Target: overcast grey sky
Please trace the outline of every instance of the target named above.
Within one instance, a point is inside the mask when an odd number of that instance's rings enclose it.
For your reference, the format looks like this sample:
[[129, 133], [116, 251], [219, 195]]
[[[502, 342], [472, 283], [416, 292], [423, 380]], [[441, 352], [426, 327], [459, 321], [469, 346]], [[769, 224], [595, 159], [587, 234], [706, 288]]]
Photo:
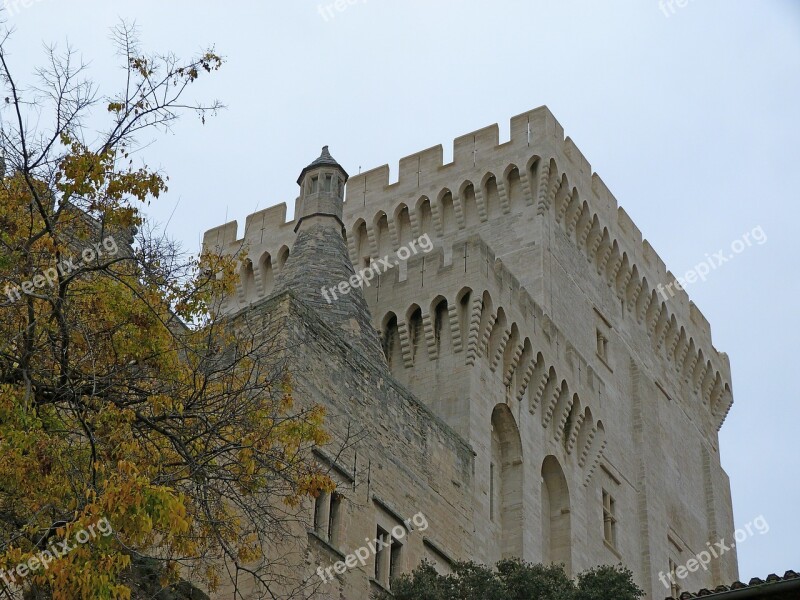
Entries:
[[693, 0], [666, 16], [656, 0], [402, 0], [361, 0], [325, 20], [318, 0], [214, 2], [190, 0], [37, 0], [6, 18], [18, 30], [10, 45], [12, 67], [27, 74], [43, 59], [42, 42], [71, 42], [91, 63], [93, 76], [108, 94], [122, 85], [108, 33], [120, 17], [138, 21], [145, 47], [188, 55], [211, 43], [227, 58], [227, 65], [202, 88], [207, 97], [218, 97], [230, 108], [204, 126], [191, 117], [145, 152], [149, 164], [163, 167], [171, 177], [171, 191], [149, 211], [163, 223], [174, 213], [168, 231], [196, 251], [201, 233], [230, 219], [239, 219], [241, 233], [247, 213], [296, 198], [296, 177], [324, 143], [351, 173], [389, 163], [395, 179], [400, 157], [442, 143], [449, 161], [454, 137], [498, 121], [505, 140], [510, 117], [546, 103], [675, 275], [681, 274], [760, 225], [769, 241], [750, 247], [687, 291], [710, 321], [716, 347], [731, 356], [735, 403], [721, 434], [722, 463], [730, 476], [737, 526], [764, 515], [772, 530], [738, 546], [741, 579], [800, 568], [800, 478], [796, 477], [800, 451], [798, 375], [798, 235], [800, 191], [800, 3], [796, 0]]

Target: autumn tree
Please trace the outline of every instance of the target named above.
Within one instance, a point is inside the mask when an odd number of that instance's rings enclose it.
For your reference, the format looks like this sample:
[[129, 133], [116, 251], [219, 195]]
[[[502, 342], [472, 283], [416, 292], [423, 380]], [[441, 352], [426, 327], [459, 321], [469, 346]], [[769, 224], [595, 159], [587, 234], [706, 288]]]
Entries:
[[219, 301], [234, 291], [237, 256], [189, 256], [146, 221], [141, 208], [167, 191], [167, 176], [144, 165], [141, 148], [187, 113], [204, 120], [223, 107], [217, 102], [197, 103], [189, 98], [193, 83], [219, 70], [224, 61], [212, 48], [189, 60], [142, 52], [134, 28], [124, 24], [115, 29], [113, 37], [123, 68], [119, 91], [105, 95], [93, 83], [75, 51], [49, 49], [45, 66], [27, 80], [12, 71], [8, 31], [0, 38], [0, 84], [5, 88], [0, 113], [0, 502], [0, 598], [136, 598], [136, 574], [147, 568], [165, 588], [182, 580], [213, 590], [224, 584], [236, 588], [246, 579], [273, 598], [277, 557], [265, 555], [264, 548], [288, 535], [303, 497], [332, 489], [332, 481], [307, 459], [309, 448], [326, 442], [320, 407], [294, 404], [289, 366], [280, 361], [280, 339], [274, 329], [227, 322], [220, 317]]
[[634, 583], [631, 571], [620, 566], [604, 566], [591, 569], [579, 574], [576, 581], [569, 578], [561, 565], [535, 565], [516, 559], [507, 559], [499, 561], [494, 568], [470, 562], [455, 563], [452, 574], [440, 575], [430, 563], [425, 562], [408, 575], [404, 575], [392, 582], [392, 599], [397, 600], [520, 600], [639, 600], [645, 593]]

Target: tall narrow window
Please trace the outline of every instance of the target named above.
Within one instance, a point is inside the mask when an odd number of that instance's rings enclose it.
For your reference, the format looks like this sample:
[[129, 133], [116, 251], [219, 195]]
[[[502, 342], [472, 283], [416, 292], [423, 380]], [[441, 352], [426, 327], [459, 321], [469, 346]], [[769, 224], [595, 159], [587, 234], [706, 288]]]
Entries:
[[312, 194], [317, 193], [318, 189], [318, 176], [313, 176], [311, 179], [311, 186], [310, 193]]
[[436, 306], [434, 310], [434, 328], [435, 344], [438, 352], [442, 352], [442, 335], [444, 331], [445, 342], [444, 346], [445, 350], [449, 349], [449, 341], [448, 332], [445, 328], [449, 326], [449, 314], [447, 301], [443, 298]]
[[603, 490], [602, 494], [603, 504], [604, 538], [607, 543], [614, 548], [616, 548], [616, 525], [617, 521], [615, 513], [616, 509], [615, 501], [609, 493]]
[[315, 532], [327, 538], [327, 510], [329, 505], [330, 497], [328, 493], [323, 492], [315, 499], [314, 508], [314, 519], [313, 526]]
[[[387, 548], [384, 544], [376, 544], [375, 564], [374, 579], [386, 587], [388, 584], [388, 566], [387, 562], [389, 559]], [[389, 534], [378, 525], [376, 532], [376, 540], [389, 544]]]
[[393, 313], [389, 313], [383, 332], [383, 349], [387, 362], [388, 366], [392, 369], [402, 366], [401, 353], [397, 319]]
[[597, 330], [597, 353], [600, 358], [607, 362], [608, 358], [608, 340], [604, 334], [599, 330]]
[[278, 263], [279, 269], [283, 269], [284, 266], [288, 260], [290, 255], [290, 251], [287, 246], [283, 246], [279, 252], [278, 257]]
[[421, 310], [417, 307], [411, 315], [409, 321], [410, 344], [412, 348], [412, 355], [414, 359], [416, 359], [424, 339], [423, 324]]
[[391, 586], [391, 582], [401, 574], [402, 570], [401, 560], [402, 558], [402, 551], [403, 545], [398, 540], [393, 538], [391, 543], [390, 558], [389, 581], [388, 579], [389, 586]]
[[676, 563], [671, 559], [669, 560], [670, 586], [670, 595], [674, 598], [679, 598], [682, 590], [678, 583], [678, 579], [676, 575], [676, 571], [677, 567]]
[[251, 302], [254, 298], [255, 280], [254, 267], [252, 262], [250, 259], [246, 259], [241, 267], [240, 279], [246, 300]]
[[491, 442], [489, 459], [492, 466], [490, 499], [493, 515], [492, 540], [498, 553], [503, 559], [522, 555], [522, 540], [524, 523], [522, 511], [523, 505], [522, 448], [518, 430], [511, 410], [506, 404], [500, 403], [493, 409], [491, 421]]
[[445, 234], [456, 231], [458, 224], [456, 220], [452, 193], [448, 190], [441, 198], [440, 201], [442, 220], [442, 227]]
[[326, 192], [330, 192], [332, 191], [332, 187], [333, 177], [332, 175], [325, 175], [324, 184], [324, 191]]
[[338, 547], [342, 505], [342, 496], [339, 494], [334, 492], [330, 497], [330, 503], [328, 523], [327, 538], [330, 543], [335, 547]]
[[265, 253], [259, 261], [259, 270], [261, 277], [261, 288], [263, 296], [270, 295], [274, 288], [274, 277], [272, 259], [269, 253]]
[[[462, 344], [466, 345], [468, 337], [471, 320], [472, 306], [472, 294], [471, 290], [466, 290], [460, 298], [458, 311], [459, 313], [459, 318], [461, 338]], [[465, 273], [467, 270], [467, 263], [468, 253], [466, 247], [465, 250], [464, 262]]]
[[542, 467], [542, 538], [544, 563], [564, 563], [567, 574], [571, 574], [572, 565], [571, 520], [569, 490], [563, 470], [555, 457], [551, 455], [546, 457]]

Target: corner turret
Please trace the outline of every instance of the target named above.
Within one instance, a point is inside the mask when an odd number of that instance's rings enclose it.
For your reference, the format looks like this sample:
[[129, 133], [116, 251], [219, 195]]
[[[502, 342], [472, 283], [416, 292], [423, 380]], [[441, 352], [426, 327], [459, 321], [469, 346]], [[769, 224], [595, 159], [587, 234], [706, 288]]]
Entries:
[[345, 228], [342, 221], [344, 190], [348, 177], [347, 172], [333, 159], [326, 145], [320, 157], [303, 170], [298, 180], [301, 190], [296, 209], [297, 223], [295, 229], [297, 236], [287, 261], [276, 282], [276, 292], [292, 291], [299, 300], [316, 310], [327, 324], [343, 333], [343, 339], [369, 357], [383, 357], [379, 336], [372, 325], [368, 306], [360, 287], [348, 284], [356, 274], [349, 256], [345, 239]]
[[343, 167], [331, 156], [328, 146], [324, 146], [321, 155], [301, 172], [298, 181], [301, 191], [295, 211], [297, 224], [295, 228], [296, 232], [300, 230], [304, 223], [317, 217], [333, 217], [342, 226], [343, 205], [345, 185], [349, 177]]

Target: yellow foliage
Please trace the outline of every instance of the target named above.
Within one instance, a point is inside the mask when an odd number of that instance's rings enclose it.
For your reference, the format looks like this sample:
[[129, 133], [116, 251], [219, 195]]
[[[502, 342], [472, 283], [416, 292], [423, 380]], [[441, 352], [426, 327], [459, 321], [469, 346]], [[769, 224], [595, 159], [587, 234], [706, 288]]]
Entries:
[[[165, 559], [167, 582], [179, 577], [177, 558], [194, 567], [196, 576], [212, 590], [220, 584], [220, 546], [230, 549], [231, 558], [248, 563], [262, 559], [257, 519], [269, 520], [262, 502], [246, 500], [267, 497], [295, 508], [306, 497], [333, 490], [333, 482], [308, 461], [308, 449], [328, 441], [321, 407], [296, 408], [290, 376], [276, 373], [259, 353], [259, 339], [240, 336], [217, 322], [216, 300], [235, 291], [237, 257], [222, 257], [206, 252], [188, 262], [178, 275], [166, 268], [169, 256], [143, 258], [137, 250], [123, 246], [131, 230], [145, 223], [135, 204], [158, 198], [167, 189], [165, 176], [130, 164], [124, 138], [95, 150], [83, 144], [79, 136], [63, 131], [60, 137], [63, 152], [49, 181], [22, 170], [1, 178], [0, 193], [0, 282], [23, 291], [0, 298], [0, 568], [7, 571], [37, 556], [48, 544], [69, 540], [105, 518], [113, 528], [113, 535], [96, 537], [27, 576], [25, 581], [57, 599], [91, 598], [128, 599], [131, 593], [121, 577], [130, 566], [132, 553]], [[116, 237], [121, 253], [62, 272], [57, 266], [97, 243], [99, 230]], [[187, 83], [221, 66], [221, 58], [209, 52], [172, 75]], [[124, 123], [148, 110], [146, 98], [130, 102], [110, 101], [105, 105], [112, 118]], [[156, 68], [151, 59], [130, 57], [130, 68], [143, 79], [151, 76]], [[27, 292], [23, 287], [48, 272], [52, 281]], [[230, 501], [235, 489], [238, 507]]]

